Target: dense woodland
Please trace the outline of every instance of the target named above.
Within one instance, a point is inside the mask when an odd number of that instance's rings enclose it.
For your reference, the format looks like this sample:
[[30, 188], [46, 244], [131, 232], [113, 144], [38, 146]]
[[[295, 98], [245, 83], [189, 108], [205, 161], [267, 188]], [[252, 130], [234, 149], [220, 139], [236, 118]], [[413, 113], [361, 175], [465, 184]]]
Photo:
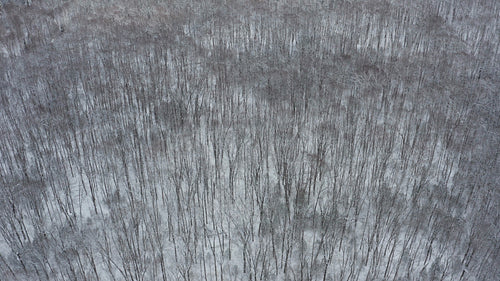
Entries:
[[226, 1], [220, 0], [3, 1], [0, 7], [0, 280], [163, 280], [353, 280], [500, 280], [500, 3], [495, 0], [365, 0]]

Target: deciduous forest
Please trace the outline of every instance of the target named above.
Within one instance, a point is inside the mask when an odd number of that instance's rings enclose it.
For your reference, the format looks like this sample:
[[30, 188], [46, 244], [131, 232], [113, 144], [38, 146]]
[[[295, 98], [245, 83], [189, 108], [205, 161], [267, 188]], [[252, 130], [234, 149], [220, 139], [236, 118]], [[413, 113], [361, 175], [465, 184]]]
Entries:
[[151, 280], [348, 281], [405, 280], [500, 281], [500, 2], [493, 0], [233, 0], [107, 0], [70, 0], [26, 1], [2, 0], [0, 4], [0, 279], [8, 281], [43, 280], [147, 281]]

